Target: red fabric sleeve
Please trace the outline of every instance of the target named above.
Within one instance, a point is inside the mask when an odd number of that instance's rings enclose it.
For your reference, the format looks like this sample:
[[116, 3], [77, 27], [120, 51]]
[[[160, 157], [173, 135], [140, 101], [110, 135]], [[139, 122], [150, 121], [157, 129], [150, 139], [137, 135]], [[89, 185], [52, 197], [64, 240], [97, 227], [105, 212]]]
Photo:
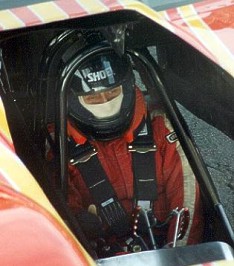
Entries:
[[[174, 138], [173, 129], [165, 114], [159, 114], [154, 118], [153, 123], [154, 132], [158, 148], [158, 158], [156, 158], [157, 168], [158, 187], [159, 198], [156, 204], [156, 208], [155, 212], [158, 213], [161, 219], [165, 219], [168, 214], [174, 209], [178, 207], [180, 209], [188, 206], [190, 214], [190, 221], [188, 229], [184, 239], [178, 242], [178, 245], [193, 244], [201, 242], [203, 229], [203, 224], [202, 209], [198, 184], [180, 144], [179, 141]], [[175, 218], [170, 224], [168, 232], [168, 243], [173, 240], [175, 225]]]
[[93, 204], [92, 199], [87, 187], [86, 186], [80, 173], [76, 166], [71, 166], [70, 164], [69, 169], [69, 183], [68, 200], [68, 204], [74, 213], [78, 213], [80, 210], [85, 209], [87, 210], [90, 204]]

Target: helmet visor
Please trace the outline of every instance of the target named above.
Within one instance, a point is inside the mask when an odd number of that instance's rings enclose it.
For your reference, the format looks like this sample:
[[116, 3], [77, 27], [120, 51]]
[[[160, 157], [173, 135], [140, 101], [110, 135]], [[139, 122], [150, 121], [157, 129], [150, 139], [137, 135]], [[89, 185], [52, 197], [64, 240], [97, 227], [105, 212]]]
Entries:
[[87, 60], [81, 64], [75, 72], [71, 82], [71, 88], [74, 93], [75, 91], [77, 95], [85, 95], [89, 94], [98, 93], [102, 91], [117, 87], [122, 84], [128, 69], [129, 64], [126, 57], [120, 58], [118, 55], [111, 51], [107, 52], [109, 53], [95, 55], [92, 59]]

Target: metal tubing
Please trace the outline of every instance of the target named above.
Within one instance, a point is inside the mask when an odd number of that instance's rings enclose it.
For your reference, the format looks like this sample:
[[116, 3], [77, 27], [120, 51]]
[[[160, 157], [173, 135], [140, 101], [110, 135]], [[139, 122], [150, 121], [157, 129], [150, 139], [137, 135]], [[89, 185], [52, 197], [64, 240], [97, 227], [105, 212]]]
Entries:
[[226, 233], [228, 236], [228, 238], [233, 240], [233, 232], [229, 220], [228, 220], [222, 205], [215, 186], [213, 181], [209, 173], [199, 152], [195, 146], [188, 132], [185, 131], [184, 126], [181, 121], [184, 121], [174, 101], [170, 98], [169, 91], [166, 87], [161, 71], [158, 65], [155, 60], [149, 60], [147, 57], [136, 51], [128, 50], [127, 52], [132, 56], [136, 58], [141, 61], [149, 72], [156, 89], [164, 104], [165, 109], [178, 137], [179, 140], [189, 161], [194, 172], [198, 182], [201, 186], [203, 190], [205, 189], [204, 195], [209, 198], [209, 202], [211, 201], [214, 208], [217, 212], [221, 219], [224, 223]]

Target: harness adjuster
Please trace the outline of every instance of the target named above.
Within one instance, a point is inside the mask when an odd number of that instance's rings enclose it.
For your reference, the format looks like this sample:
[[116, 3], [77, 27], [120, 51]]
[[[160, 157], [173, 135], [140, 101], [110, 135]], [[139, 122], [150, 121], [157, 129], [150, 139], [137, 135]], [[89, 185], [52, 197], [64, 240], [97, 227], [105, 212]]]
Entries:
[[126, 220], [126, 214], [118, 199], [114, 196], [113, 196], [100, 204], [100, 209], [99, 209], [101, 217], [105, 217], [104, 218], [106, 222], [115, 233], [118, 237], [124, 236], [128, 233], [129, 229], [129, 222], [127, 218]]
[[92, 157], [98, 153], [96, 149], [93, 147], [89, 150], [84, 151], [81, 155], [80, 153], [79, 156], [74, 157], [69, 160], [71, 161], [69, 161], [71, 165], [75, 165], [79, 163], [84, 163], [86, 162]]
[[157, 148], [155, 144], [149, 145], [135, 145], [129, 144], [128, 147], [128, 151], [133, 152], [141, 153], [154, 152], [158, 149]]

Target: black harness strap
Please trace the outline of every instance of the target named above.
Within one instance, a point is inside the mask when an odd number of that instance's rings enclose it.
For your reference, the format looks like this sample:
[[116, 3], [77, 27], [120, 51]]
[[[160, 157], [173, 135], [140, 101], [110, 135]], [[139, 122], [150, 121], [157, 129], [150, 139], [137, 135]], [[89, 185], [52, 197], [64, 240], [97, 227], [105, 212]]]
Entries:
[[155, 156], [156, 146], [154, 142], [150, 119], [149, 114], [146, 122], [145, 120], [143, 129], [140, 132], [135, 140], [130, 144], [128, 146], [129, 151], [132, 152], [132, 161], [133, 167], [132, 165], [134, 176], [134, 188], [135, 198], [136, 202], [141, 201], [149, 201], [152, 203], [157, 199], [157, 195], [156, 172], [156, 167]]
[[157, 190], [155, 176], [154, 167], [152, 167], [155, 162], [154, 156], [154, 152], [148, 152], [144, 154], [138, 152], [134, 152], [132, 157], [133, 163], [134, 174], [135, 178], [134, 183], [135, 181], [135, 186], [134, 191], [136, 200], [141, 201], [139, 200], [155, 201], [157, 198]]
[[84, 145], [76, 146], [75, 149], [73, 147], [72, 159], [69, 161], [74, 165], [76, 165], [80, 172], [93, 198], [99, 209], [99, 214], [101, 217], [115, 234], [120, 237], [126, 235], [129, 230], [129, 225], [126, 212], [119, 201], [113, 188], [107, 177], [105, 172], [97, 156], [93, 156], [97, 153], [96, 151], [88, 141]]

